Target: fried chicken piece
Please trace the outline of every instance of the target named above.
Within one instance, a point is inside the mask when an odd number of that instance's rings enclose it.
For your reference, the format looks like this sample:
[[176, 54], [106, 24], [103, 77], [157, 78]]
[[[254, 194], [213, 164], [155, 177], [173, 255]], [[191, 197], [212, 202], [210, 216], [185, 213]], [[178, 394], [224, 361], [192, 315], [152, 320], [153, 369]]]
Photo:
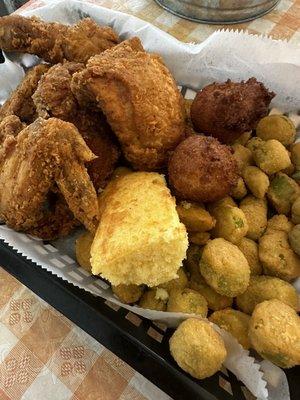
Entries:
[[207, 86], [198, 92], [191, 107], [191, 118], [196, 131], [208, 135], [214, 136], [222, 142], [227, 144], [231, 143], [235, 140], [243, 133], [255, 129], [257, 124], [261, 118], [267, 115], [269, 105], [275, 94], [266, 89], [264, 85], [256, 80], [254, 77], [245, 82], [243, 81], [239, 83], [228, 81], [224, 83], [214, 83]]
[[74, 73], [80, 71], [84, 68], [83, 64], [68, 62], [62, 64], [58, 64], [52, 67], [42, 78], [39, 83], [33, 98], [39, 116], [45, 118], [55, 117], [73, 123], [82, 135], [87, 144], [97, 158], [87, 165], [88, 171], [96, 189], [104, 188], [108, 177], [110, 176], [114, 169], [120, 153], [116, 141], [114, 141], [114, 135], [106, 121], [106, 119], [100, 111], [95, 112], [91, 110], [83, 109], [79, 105], [74, 95], [71, 90], [71, 80]]
[[25, 124], [21, 122], [19, 118], [15, 115], [10, 115], [6, 117], [0, 122], [0, 145], [4, 141], [6, 137], [12, 137], [17, 136], [18, 133], [23, 130], [26, 126]]
[[123, 42], [117, 46], [89, 59], [86, 69], [81, 72], [74, 74], [71, 87], [82, 105], [95, 104], [104, 112], [110, 125], [121, 143], [125, 156], [135, 169], [144, 170], [154, 170], [163, 167], [166, 163], [169, 151], [173, 150], [184, 137], [185, 133], [185, 110], [182, 97], [173, 78], [159, 56], [149, 54], [145, 52], [138, 37]]
[[[53, 213], [50, 207], [46, 208], [49, 195], [55, 183], [75, 217], [84, 224], [87, 229], [94, 232], [98, 223], [98, 206], [96, 192], [85, 168], [84, 163], [93, 160], [95, 156], [87, 146], [78, 131], [72, 124], [53, 118], [46, 120], [39, 118], [15, 136], [11, 135], [6, 136], [0, 150], [0, 217], [6, 224], [14, 229], [32, 233], [36, 232], [53, 218], [57, 225], [57, 216], [62, 211], [58, 203]], [[51, 226], [47, 229], [51, 232]]]
[[19, 15], [11, 15], [0, 18], [0, 48], [5, 51], [12, 51], [24, 53], [34, 54], [48, 62], [54, 64], [65, 60], [79, 62], [85, 62], [92, 56], [100, 53], [118, 43], [118, 36], [110, 27], [104, 26], [99, 26], [96, 22], [89, 18], [85, 18], [73, 26], [69, 26], [57, 23], [48, 23], [36, 17], [27, 18]]
[[33, 122], [36, 116], [36, 112], [35, 107], [33, 101], [31, 97], [35, 91], [37, 87], [39, 81], [42, 76], [49, 68], [49, 66], [44, 64], [40, 64], [30, 69], [26, 74], [24, 78], [18, 86], [7, 100], [0, 109], [0, 122], [4, 118], [9, 115], [15, 115], [20, 118], [20, 120], [24, 122], [29, 123]]

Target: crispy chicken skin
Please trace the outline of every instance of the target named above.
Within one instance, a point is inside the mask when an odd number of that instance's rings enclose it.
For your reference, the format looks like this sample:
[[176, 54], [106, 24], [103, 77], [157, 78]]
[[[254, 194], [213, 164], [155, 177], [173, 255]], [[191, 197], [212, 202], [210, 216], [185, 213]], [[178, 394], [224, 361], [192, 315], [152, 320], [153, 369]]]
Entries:
[[[55, 183], [75, 217], [90, 231], [95, 231], [98, 221], [98, 206], [96, 192], [86, 170], [84, 163], [96, 158], [87, 146], [76, 128], [72, 124], [53, 118], [46, 120], [40, 118], [16, 135], [7, 135], [2, 143], [0, 151], [0, 217], [9, 227], [27, 232], [33, 232], [50, 220], [53, 210], [47, 208], [48, 197]], [[56, 209], [53, 214], [58, 213], [62, 210]]]
[[83, 105], [96, 103], [106, 116], [108, 122], [119, 139], [126, 159], [138, 170], [154, 170], [163, 167], [166, 163], [169, 154], [185, 136], [185, 110], [182, 97], [178, 90], [175, 82], [170, 73], [159, 57], [145, 52], [138, 37], [123, 42], [117, 46], [89, 59], [86, 69], [81, 72], [74, 74], [71, 87], [79, 101]]
[[20, 120], [27, 123], [32, 123], [36, 116], [36, 112], [34, 104], [31, 97], [35, 91], [37, 87], [39, 81], [42, 76], [49, 68], [49, 66], [44, 64], [40, 64], [30, 69], [26, 74], [24, 78], [15, 90], [14, 90], [9, 98], [3, 105], [0, 109], [0, 122], [4, 118], [9, 115], [15, 115], [20, 118]]
[[92, 151], [97, 157], [96, 159], [87, 164], [87, 169], [96, 189], [103, 188], [114, 169], [120, 153], [114, 135], [100, 110], [95, 111], [80, 107], [70, 87], [71, 83], [72, 75], [76, 72], [80, 71], [84, 68], [84, 64], [69, 62], [62, 64], [58, 64], [53, 66], [42, 78], [39, 83], [33, 99], [39, 116], [45, 118], [55, 117], [73, 123], [77, 128]]
[[14, 15], [11, 15], [0, 18], [0, 48], [5, 51], [13, 51], [34, 54], [48, 62], [54, 64], [65, 60], [79, 62], [85, 62], [92, 56], [100, 53], [118, 43], [118, 37], [114, 31], [109, 27], [100, 26], [95, 22], [89, 18], [85, 18], [72, 27], [57, 23], [50, 23], [43, 21], [36, 17], [27, 18], [22, 16]]
[[229, 80], [224, 83], [214, 83], [207, 86], [198, 92], [191, 107], [191, 118], [196, 131], [208, 135], [214, 136], [222, 142], [227, 144], [231, 143], [235, 140], [243, 133], [255, 129], [257, 124], [261, 118], [267, 115], [270, 102], [275, 95], [273, 92], [268, 91], [262, 83], [257, 81], [254, 77], [245, 82], [233, 82]]

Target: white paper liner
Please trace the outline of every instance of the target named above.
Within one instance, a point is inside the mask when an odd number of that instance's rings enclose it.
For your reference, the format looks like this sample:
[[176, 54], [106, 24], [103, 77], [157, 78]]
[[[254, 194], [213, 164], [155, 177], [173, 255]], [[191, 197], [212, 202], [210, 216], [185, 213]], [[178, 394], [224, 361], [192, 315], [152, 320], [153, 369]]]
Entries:
[[[129, 15], [77, 0], [53, 0], [47, 2], [47, 6], [23, 12], [24, 16], [37, 15], [45, 20], [72, 24], [85, 16], [90, 16], [99, 23], [112, 26], [123, 39], [134, 36], [139, 36], [147, 50], [161, 54], [180, 85], [198, 89], [205, 85], [214, 81], [224, 81], [228, 79], [239, 80], [254, 76], [277, 94], [272, 104], [285, 112], [289, 112], [300, 109], [300, 48], [281, 41], [275, 41], [268, 38], [229, 31], [216, 32], [201, 44], [185, 44], [148, 23]], [[188, 314], [161, 312], [141, 309], [136, 306], [124, 305], [115, 297], [105, 282], [92, 276], [77, 265], [74, 259], [74, 242], [76, 234], [69, 238], [56, 241], [54, 246], [44, 245], [42, 241], [28, 235], [18, 233], [4, 226], [0, 226], [0, 238], [20, 253], [51, 273], [74, 285], [139, 315], [154, 321], [159, 321], [171, 327], [176, 327], [183, 319], [192, 316]], [[229, 355], [223, 365], [237, 376], [258, 399], [280, 400], [289, 400], [288, 386], [286, 376], [281, 369], [266, 361], [258, 362], [228, 333], [218, 328], [224, 340]], [[0, 103], [3, 103], [10, 93], [17, 85], [24, 75], [23, 67], [30, 67], [38, 62], [37, 56], [9, 54], [0, 68]], [[265, 372], [263, 380], [260, 368]], [[268, 390], [265, 386], [268, 381]]]

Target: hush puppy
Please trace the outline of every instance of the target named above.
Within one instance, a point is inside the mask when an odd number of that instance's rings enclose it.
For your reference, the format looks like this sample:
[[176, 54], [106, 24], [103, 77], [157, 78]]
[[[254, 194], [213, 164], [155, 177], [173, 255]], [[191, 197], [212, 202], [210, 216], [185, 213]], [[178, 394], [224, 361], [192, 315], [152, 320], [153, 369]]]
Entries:
[[262, 235], [266, 228], [267, 224], [267, 203], [265, 199], [259, 199], [253, 196], [249, 195], [242, 200], [240, 204], [240, 208], [243, 212], [246, 218], [248, 225], [248, 231], [246, 236], [252, 240], [256, 240]]
[[249, 323], [249, 335], [250, 341], [254, 349], [264, 358], [283, 368], [290, 368], [300, 364], [300, 319], [295, 310], [277, 299], [273, 299], [258, 304], [255, 308]]
[[296, 130], [295, 126], [291, 120], [287, 117], [283, 115], [268, 115], [260, 120], [256, 128], [256, 135], [263, 140], [267, 140], [274, 139], [279, 141], [285, 146], [292, 144], [295, 140]]
[[244, 255], [237, 246], [229, 242], [222, 238], [218, 238], [210, 241], [204, 248], [200, 262], [200, 272], [208, 284], [219, 294], [230, 297], [234, 297], [244, 292], [248, 286], [250, 275], [250, 270], [248, 262]]
[[253, 275], [260, 275], [262, 272], [262, 267], [259, 259], [258, 252], [258, 246], [256, 242], [248, 238], [245, 237], [241, 239], [241, 240], [237, 245], [247, 259], [250, 269], [250, 274]]
[[200, 293], [196, 291], [191, 289], [186, 288], [184, 289], [175, 289], [171, 291], [169, 297], [167, 305], [167, 312], [179, 312], [199, 315], [204, 318], [207, 316], [208, 308], [206, 299]]
[[229, 80], [224, 83], [213, 83], [203, 88], [196, 96], [191, 107], [191, 118], [196, 131], [207, 135], [211, 135], [217, 138], [223, 143], [231, 143], [235, 140], [242, 134], [255, 128], [259, 120], [267, 114], [269, 105], [275, 94], [267, 90], [262, 83], [258, 82], [254, 77], [245, 82], [233, 82]]
[[237, 340], [245, 349], [249, 349], [250, 345], [250, 341], [248, 337], [249, 323], [250, 319], [249, 315], [234, 309], [228, 308], [227, 309], [216, 311], [209, 317], [210, 321], [216, 324], [221, 328], [227, 331], [233, 335]]
[[178, 145], [171, 157], [168, 165], [169, 181], [178, 197], [187, 200], [198, 202], [210, 202], [218, 200], [227, 195], [235, 185], [238, 179], [237, 166], [229, 147], [221, 144], [214, 138], [195, 135], [186, 139]]
[[236, 300], [238, 308], [247, 314], [251, 315], [256, 305], [266, 300], [277, 299], [288, 305], [297, 311], [298, 309], [298, 295], [296, 289], [292, 285], [285, 281], [275, 277], [267, 276], [252, 276], [248, 287], [244, 293], [238, 296], [237, 296]]
[[223, 341], [221, 337], [213, 328], [208, 321], [191, 318], [182, 322], [172, 336], [169, 342], [170, 350], [171, 354], [179, 366], [186, 372], [195, 378], [202, 379], [212, 376], [220, 369], [227, 355], [226, 349]]

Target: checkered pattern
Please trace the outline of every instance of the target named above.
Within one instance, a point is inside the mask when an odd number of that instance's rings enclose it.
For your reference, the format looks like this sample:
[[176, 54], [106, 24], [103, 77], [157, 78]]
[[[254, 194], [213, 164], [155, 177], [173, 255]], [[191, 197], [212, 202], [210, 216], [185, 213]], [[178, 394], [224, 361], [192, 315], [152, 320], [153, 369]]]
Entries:
[[0, 267], [0, 400], [7, 400], [104, 400], [140, 400], [153, 399], [166, 400], [170, 398], [108, 350], [21, 284]]
[[[155, 399], [164, 400], [170, 398], [83, 331], [68, 320], [8, 274], [0, 266], [0, 400], [33, 400], [37, 399], [50, 400], [134, 400]], [[163, 10], [152, 0], [88, 0], [86, 1], [132, 14], [150, 22], [181, 40], [188, 42], [201, 42], [216, 30], [225, 26], [202, 25], [179, 18]], [[246, 29], [253, 34], [266, 34], [278, 39], [284, 39], [300, 45], [300, 0], [282, 0], [270, 14], [251, 22], [232, 26], [237, 30]], [[45, 4], [47, 0], [31, 0], [22, 8], [32, 8]], [[138, 327], [140, 320], [135, 314], [129, 313], [125, 317]], [[222, 387], [230, 393], [231, 389], [226, 380], [222, 378], [224, 382], [219, 382]], [[160, 341], [155, 330], [151, 328], [149, 335]]]
[[[131, 14], [148, 21], [171, 34], [180, 40], [187, 42], [201, 42], [216, 30], [230, 27], [227, 25], [216, 25], [200, 24], [180, 18], [164, 10], [152, 0], [85, 0], [88, 2], [98, 4], [102, 6]], [[274, 10], [268, 14], [260, 18], [250, 22], [229, 26], [235, 30], [247, 30], [251, 33], [256, 34], [265, 34], [277, 39], [285, 39], [296, 44], [300, 44], [300, 0], [281, 0]], [[30, 0], [24, 7], [34, 8], [38, 4], [46, 3], [46, 0]]]

